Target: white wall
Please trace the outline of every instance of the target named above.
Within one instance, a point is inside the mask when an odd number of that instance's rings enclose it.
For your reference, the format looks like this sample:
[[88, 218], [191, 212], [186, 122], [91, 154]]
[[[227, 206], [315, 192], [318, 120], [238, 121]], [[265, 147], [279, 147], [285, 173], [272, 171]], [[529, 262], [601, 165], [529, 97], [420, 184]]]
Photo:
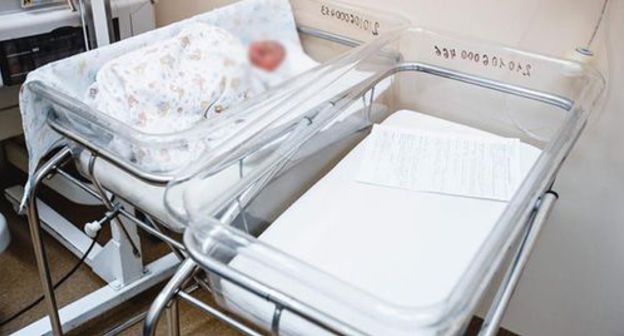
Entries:
[[[610, 61], [612, 70], [609, 74], [611, 91], [603, 112], [595, 116], [561, 171], [556, 187], [561, 196], [550, 222], [544, 230], [506, 316], [505, 326], [517, 332], [528, 335], [624, 335], [624, 219], [624, 150], [624, 70], [624, 61], [620, 55], [624, 55], [624, 0], [610, 0], [609, 44], [615, 56]], [[438, 28], [547, 54], [563, 57], [577, 46], [583, 45], [590, 35], [601, 8], [602, 0], [383, 0], [345, 0], [354, 4], [365, 5], [384, 10], [394, 10], [409, 17], [414, 23], [432, 28]], [[232, 1], [228, 0], [161, 0], [158, 10], [158, 23], [164, 24]], [[606, 40], [604, 30], [599, 36], [594, 49], [599, 53], [598, 66], [607, 74], [604, 48]]]
[[624, 51], [624, 1], [616, 0], [610, 5], [609, 44], [615, 57], [609, 60], [612, 68], [609, 74], [610, 93], [604, 111], [594, 119], [562, 170], [556, 188], [562, 196], [551, 221], [544, 231], [508, 312], [506, 322], [517, 330], [532, 335], [624, 335], [624, 261], [624, 196], [624, 154], [622, 150], [624, 143], [624, 62], [621, 56]]

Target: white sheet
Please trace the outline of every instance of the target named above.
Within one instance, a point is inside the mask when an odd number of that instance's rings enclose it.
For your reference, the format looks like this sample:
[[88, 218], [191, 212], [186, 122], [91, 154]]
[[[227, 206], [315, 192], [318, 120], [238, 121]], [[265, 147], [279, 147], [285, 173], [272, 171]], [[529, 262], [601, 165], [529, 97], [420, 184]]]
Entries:
[[[358, 183], [354, 178], [362, 157], [365, 141], [360, 144], [326, 175], [303, 195], [260, 236], [260, 240], [290, 255], [388, 303], [411, 308], [425, 307], [441, 302], [449, 296], [503, 210], [507, 203], [488, 200], [402, 190]], [[367, 333], [382, 335], [395, 326], [385, 326], [374, 317], [384, 313], [379, 307], [354, 307], [371, 312], [372, 318], [361, 320], [353, 316], [352, 310], [331, 304], [319, 293], [302, 292], [294, 279], [279, 275], [260, 263], [251, 263], [248, 259], [236, 258], [231, 262], [232, 266], [286, 293], [318, 308], [332, 316], [343, 318]], [[424, 130], [483, 136], [495, 136], [478, 130], [411, 111], [403, 110], [392, 115], [383, 124]], [[270, 325], [274, 307], [269, 303], [227, 283], [221, 283], [226, 303], [229, 308], [261, 324]], [[316, 327], [288, 313], [281, 321], [281, 328], [288, 334], [320, 334]], [[540, 154], [540, 150], [523, 143], [520, 147], [520, 176], [524, 176]]]

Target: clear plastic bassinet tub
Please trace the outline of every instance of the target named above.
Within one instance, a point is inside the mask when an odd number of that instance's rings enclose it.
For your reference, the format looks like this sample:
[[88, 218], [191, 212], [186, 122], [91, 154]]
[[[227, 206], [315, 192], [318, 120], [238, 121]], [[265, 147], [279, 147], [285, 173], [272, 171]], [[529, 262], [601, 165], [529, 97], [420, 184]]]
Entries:
[[[247, 140], [222, 143], [221, 151], [204, 155], [169, 184], [164, 202], [178, 220], [190, 223], [183, 239], [193, 260], [211, 274], [213, 294], [221, 306], [261, 328], [282, 334], [321, 334], [325, 332], [380, 335], [456, 334], [469, 319], [507, 251], [534, 217], [541, 198], [549, 189], [562, 162], [575, 143], [603, 91], [604, 79], [592, 68], [574, 62], [440, 34], [423, 29], [413, 28], [383, 36], [337, 61], [318, 68], [316, 81], [252, 108], [270, 122], [249, 124], [239, 135]], [[377, 124], [433, 132], [518, 139], [520, 181], [507, 202], [399, 189], [360, 183], [356, 178], [373, 125]], [[237, 185], [221, 186], [218, 177], [229, 172], [241, 176]], [[352, 87], [343, 85], [356, 73], [362, 80]]]
[[[158, 29], [45, 66], [31, 73], [24, 85], [20, 101], [31, 162], [31, 174], [41, 158], [54, 147], [67, 144], [77, 144], [96, 153], [123, 170], [148, 181], [162, 183], [168, 181], [176, 171], [228, 131], [218, 134], [208, 134], [202, 130], [207, 124], [218, 123], [221, 118], [209, 118], [181, 131], [165, 133], [150, 133], [134, 127], [94, 108], [88, 103], [87, 94], [89, 88], [96, 80], [96, 75], [107, 62], [140, 48], [174, 37], [186, 28], [197, 23], [204, 23], [225, 29], [241, 42], [244, 46], [261, 39], [277, 40], [285, 46], [286, 52], [284, 64], [291, 70], [293, 77], [314, 66], [339, 55], [356, 45], [374, 38], [385, 31], [407, 26], [408, 21], [402, 18], [330, 1], [302, 0], [244, 0]], [[244, 107], [230, 106], [218, 117], [227, 118]], [[266, 99], [260, 94], [239, 105]], [[190, 82], [187, 91], [195, 89]], [[280, 86], [290, 86], [288, 80]], [[114, 111], [117, 116], [125, 111]]]

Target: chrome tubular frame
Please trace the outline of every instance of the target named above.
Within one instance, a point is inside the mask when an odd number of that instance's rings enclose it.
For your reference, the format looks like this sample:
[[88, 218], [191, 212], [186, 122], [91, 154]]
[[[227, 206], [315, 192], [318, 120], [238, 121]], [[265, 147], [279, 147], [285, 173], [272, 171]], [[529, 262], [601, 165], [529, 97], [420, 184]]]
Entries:
[[[37, 204], [37, 195], [41, 182], [53, 174], [57, 174], [103, 202], [109, 211], [113, 209], [117, 213], [143, 229], [167, 243], [175, 254], [181, 258], [185, 258], [185, 248], [182, 244], [161, 232], [153, 223], [145, 223], [130, 212], [120, 207], [120, 203], [113, 203], [105, 197], [105, 192], [96, 179], [92, 179], [95, 190], [87, 184], [80, 181], [62, 169], [62, 165], [72, 157], [72, 151], [65, 146], [39, 168], [31, 181], [34, 184], [27, 195], [27, 210], [29, 226], [33, 243], [34, 252], [36, 259], [52, 329], [53, 335], [62, 335], [63, 331], [51, 277], [50, 269], [45, 252], [45, 248], [41, 236], [41, 224]], [[117, 225], [125, 229], [121, 221], [117, 220]]]
[[68, 148], [65, 148], [56, 154], [37, 171], [32, 180], [33, 185], [28, 196], [28, 220], [33, 246], [46, 303], [53, 332], [56, 335], [61, 335], [63, 331], [61, 325], [49, 266], [45, 250], [41, 236], [41, 229], [39, 219], [39, 214], [36, 199], [37, 191], [41, 181], [51, 173], [72, 154]]
[[492, 303], [487, 313], [483, 324], [479, 334], [481, 336], [494, 336], [498, 334], [499, 326], [516, 287], [539, 235], [549, 216], [558, 197], [557, 193], [553, 191], [548, 191], [543, 195], [538, 204], [532, 221], [529, 223], [525, 233], [520, 242], [511, 264], [509, 266], [504, 278]]

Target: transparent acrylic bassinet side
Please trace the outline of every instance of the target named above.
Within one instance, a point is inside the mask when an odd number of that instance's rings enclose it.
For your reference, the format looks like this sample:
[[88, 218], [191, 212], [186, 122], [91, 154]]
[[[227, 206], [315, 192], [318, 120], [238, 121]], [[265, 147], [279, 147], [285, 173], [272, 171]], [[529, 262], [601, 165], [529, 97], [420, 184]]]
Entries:
[[[196, 153], [210, 147], [214, 138], [219, 135], [207, 134], [202, 128], [212, 129], [221, 120], [207, 120], [185, 131], [161, 134], [148, 133], [140, 131], [85, 105], [83, 100], [84, 92], [64, 92], [42, 82], [35, 84], [48, 94], [41, 94], [52, 106], [50, 124], [64, 135], [86, 142], [90, 148], [97, 149], [121, 166], [150, 180], [161, 182], [168, 180], [184, 163], [192, 160]], [[406, 26], [407, 21], [403, 18], [376, 11], [372, 12], [368, 10], [331, 1], [297, 0], [291, 4], [296, 23], [301, 35], [306, 36], [302, 43], [305, 50], [313, 50], [311, 56], [320, 62], [337, 57], [355, 44], [375, 38], [379, 33]], [[137, 38], [132, 38], [122, 41], [98, 51], [92, 51], [71, 59], [79, 64], [82, 59], [89, 64], [93, 63], [90, 59], [95, 58], [104, 51], [118, 56], [145, 45], [146, 41], [155, 41], [174, 35], [189, 23], [196, 21], [203, 22], [209, 19], [210, 13], [206, 13], [145, 34]], [[348, 23], [343, 19], [343, 13], [357, 13], [358, 18], [362, 18], [360, 25]], [[165, 155], [161, 153], [178, 153], [180, 157], [173, 161], [166, 158], [150, 160], [145, 158], [153, 157], [158, 158]], [[279, 90], [290, 85], [287, 81], [275, 90]], [[256, 102], [269, 98], [270, 94], [264, 97], [256, 97]], [[245, 1], [233, 6], [244, 6]], [[241, 107], [232, 110], [245, 110]], [[231, 110], [227, 114], [235, 114]]]
[[[230, 296], [245, 291], [232, 289], [248, 281], [295, 302], [295, 306], [340, 330], [377, 334], [447, 334], [457, 332], [472, 312], [509, 246], [523, 229], [540, 197], [549, 187], [561, 163], [571, 148], [603, 90], [603, 80], [595, 70], [572, 62], [462, 39], [412, 27], [404, 32], [381, 37], [378, 44], [357, 50], [334, 66], [327, 64], [313, 85], [305, 86], [302, 91], [269, 103], [274, 114], [293, 122], [286, 133], [276, 133], [280, 122], [268, 123], [243, 145], [223, 148], [223, 153], [190, 166], [168, 187], [166, 203], [178, 219], [191, 225], [185, 235], [185, 242], [197, 262], [227, 280], [215, 280], [217, 297], [224, 306], [266, 328], [274, 308], [272, 303], [248, 301], [250, 307], [262, 307], [257, 310], [241, 307]], [[374, 292], [365, 286], [366, 277], [353, 280], [336, 269], [328, 270], [325, 264], [296, 249], [310, 241], [318, 241], [317, 250], [329, 249], [330, 241], [336, 241], [336, 259], [353, 252], [362, 233], [355, 231], [348, 235], [339, 228], [357, 223], [337, 223], [323, 232], [303, 231], [308, 220], [288, 221], [289, 213], [306, 204], [310, 192], [320, 181], [331, 178], [332, 174], [369, 133], [372, 124], [392, 118], [396, 111], [407, 109], [504, 137], [516, 137], [539, 153], [511, 200], [501, 205], [489, 228], [475, 247], [466, 267], [457, 269], [458, 280], [449, 285], [449, 295], [428, 304], [410, 306], [383, 294], [398, 283], [396, 278]], [[393, 242], [402, 242], [401, 221], [381, 222], [376, 227], [377, 241], [370, 245], [393, 249]], [[305, 318], [295, 314], [283, 328], [294, 333]], [[348, 263], [370, 263], [374, 257], [356, 254]], [[327, 213], [338, 212], [350, 199], [337, 199], [336, 207], [326, 208]], [[386, 272], [390, 275], [410, 266], [408, 262]], [[286, 232], [291, 242], [275, 239], [281, 232]], [[233, 183], [220, 184], [227, 174]], [[288, 181], [298, 181], [285, 193]], [[371, 204], [359, 204], [364, 213]], [[370, 278], [379, 271], [371, 268]], [[417, 256], [406, 259], [416, 263]], [[434, 221], [422, 225], [440, 225]]]

